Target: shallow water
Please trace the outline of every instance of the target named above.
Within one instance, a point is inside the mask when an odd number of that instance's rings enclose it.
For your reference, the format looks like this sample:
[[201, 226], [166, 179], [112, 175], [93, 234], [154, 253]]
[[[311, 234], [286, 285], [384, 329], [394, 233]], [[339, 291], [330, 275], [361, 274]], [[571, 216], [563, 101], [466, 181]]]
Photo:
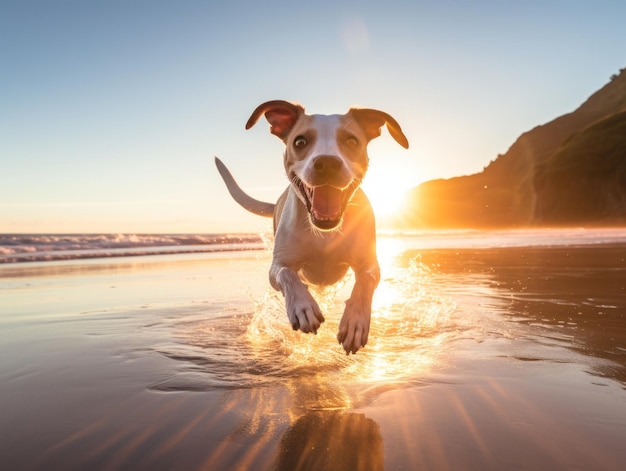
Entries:
[[572, 242], [545, 231], [522, 235], [485, 234], [488, 246], [477, 245], [477, 236], [455, 248], [424, 247], [424, 239], [389, 237], [378, 242], [383, 278], [375, 296], [369, 344], [355, 355], [347, 356], [334, 339], [344, 302], [353, 284], [350, 278], [337, 288], [315, 293], [327, 319], [315, 337], [290, 330], [281, 297], [267, 287], [268, 252], [162, 256], [1, 266], [0, 293], [2, 299], [0, 355], [0, 464], [3, 469], [143, 469], [384, 469], [620, 469], [626, 454], [622, 444], [626, 431], [626, 244], [586, 232]]

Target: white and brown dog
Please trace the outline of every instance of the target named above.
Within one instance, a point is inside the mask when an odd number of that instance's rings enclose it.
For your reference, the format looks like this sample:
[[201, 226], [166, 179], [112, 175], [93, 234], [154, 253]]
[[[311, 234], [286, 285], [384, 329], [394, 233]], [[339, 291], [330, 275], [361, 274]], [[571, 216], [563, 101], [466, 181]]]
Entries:
[[331, 285], [342, 279], [350, 266], [355, 274], [355, 284], [340, 322], [337, 338], [347, 353], [355, 353], [367, 343], [370, 325], [372, 296], [381, 276], [376, 255], [375, 218], [370, 204], [360, 185], [368, 167], [367, 143], [380, 134], [380, 129], [385, 123], [392, 137], [403, 147], [408, 148], [408, 141], [395, 119], [386, 113], [371, 109], [350, 109], [345, 115], [307, 115], [302, 106], [284, 101], [269, 101], [257, 107], [246, 124], [246, 129], [251, 128], [263, 114], [271, 126], [270, 131], [285, 143], [284, 165], [290, 184], [275, 204], [258, 201], [243, 192], [222, 162], [216, 157], [216, 165], [232, 197], [243, 207], [253, 213], [274, 218], [275, 237], [272, 263], [269, 274], [271, 285], [285, 296], [287, 313], [293, 329], [315, 334], [325, 318], [302, 280], [318, 285]]

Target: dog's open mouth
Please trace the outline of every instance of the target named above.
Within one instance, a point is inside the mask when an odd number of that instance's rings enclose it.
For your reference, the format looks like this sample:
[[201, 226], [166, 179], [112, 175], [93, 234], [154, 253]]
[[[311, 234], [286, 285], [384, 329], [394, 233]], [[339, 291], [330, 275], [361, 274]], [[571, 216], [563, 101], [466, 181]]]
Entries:
[[346, 187], [341, 189], [328, 185], [323, 185], [311, 187], [302, 182], [298, 177], [294, 176], [293, 180], [296, 185], [306, 204], [312, 224], [316, 227], [323, 230], [331, 230], [336, 228], [340, 224], [344, 212], [352, 196], [359, 185], [357, 181], [353, 181]]

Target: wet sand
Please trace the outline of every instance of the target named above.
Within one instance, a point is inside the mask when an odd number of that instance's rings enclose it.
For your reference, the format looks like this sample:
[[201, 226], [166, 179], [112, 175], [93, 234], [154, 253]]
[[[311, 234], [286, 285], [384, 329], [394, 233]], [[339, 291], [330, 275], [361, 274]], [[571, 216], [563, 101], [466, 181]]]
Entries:
[[397, 238], [379, 244], [383, 278], [375, 299], [369, 346], [353, 356], [346, 356], [333, 338], [351, 283], [317, 295], [328, 319], [316, 337], [290, 331], [280, 298], [267, 287], [268, 252], [263, 251], [223, 254], [179, 255], [7, 265], [0, 266], [0, 469], [158, 469], [348, 470], [366, 469], [567, 469], [619, 470], [626, 459], [626, 245], [616, 244], [548, 248], [417, 249]]

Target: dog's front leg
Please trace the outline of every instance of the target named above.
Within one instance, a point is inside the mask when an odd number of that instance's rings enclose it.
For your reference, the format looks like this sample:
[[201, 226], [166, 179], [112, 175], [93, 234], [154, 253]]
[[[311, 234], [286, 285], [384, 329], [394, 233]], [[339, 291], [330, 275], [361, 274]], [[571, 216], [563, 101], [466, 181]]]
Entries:
[[346, 307], [340, 322], [337, 338], [339, 342], [343, 347], [347, 354], [352, 353], [356, 353], [360, 348], [365, 346], [368, 340], [371, 315], [371, 307], [373, 294], [378, 284], [380, 277], [380, 269], [376, 262], [367, 269], [355, 271], [355, 283], [350, 297], [346, 302]]
[[307, 287], [300, 279], [297, 273], [292, 269], [288, 267], [273, 264], [270, 270], [270, 282], [274, 288], [282, 292], [285, 298], [287, 314], [290, 322], [294, 330], [300, 330], [305, 333], [312, 333], [316, 334], [318, 329], [325, 319], [317, 303], [309, 292]]

